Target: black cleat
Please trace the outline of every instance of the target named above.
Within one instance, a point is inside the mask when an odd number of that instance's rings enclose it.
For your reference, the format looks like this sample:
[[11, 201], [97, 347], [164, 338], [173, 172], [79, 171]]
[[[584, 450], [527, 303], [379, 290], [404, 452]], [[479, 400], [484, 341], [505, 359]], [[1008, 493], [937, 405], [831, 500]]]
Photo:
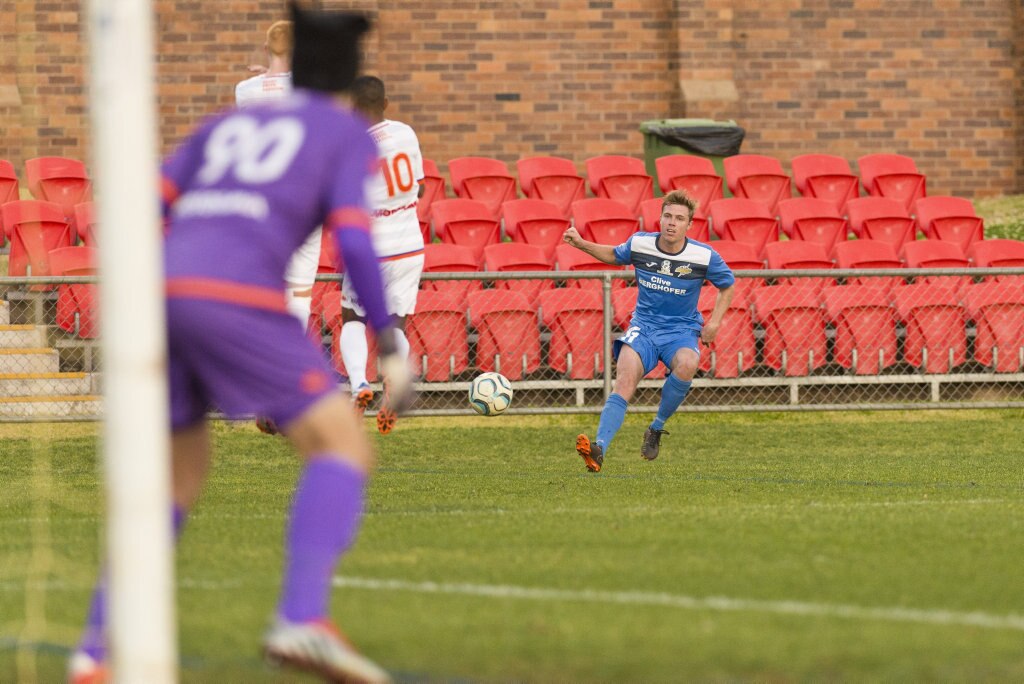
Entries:
[[584, 433], [577, 436], [576, 445], [576, 451], [584, 460], [588, 471], [593, 472], [600, 472], [603, 462], [603, 450], [601, 446], [595, 443], [591, 443], [589, 439]]
[[641, 457], [647, 460], [655, 460], [659, 455], [661, 435], [671, 434], [664, 430], [658, 430], [648, 427], [644, 434], [641, 449]]

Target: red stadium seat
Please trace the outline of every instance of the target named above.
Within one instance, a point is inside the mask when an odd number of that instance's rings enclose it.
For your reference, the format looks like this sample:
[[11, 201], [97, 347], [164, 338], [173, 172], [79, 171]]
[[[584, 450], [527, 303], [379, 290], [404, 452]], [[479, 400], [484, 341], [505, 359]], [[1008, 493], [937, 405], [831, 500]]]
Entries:
[[500, 221], [495, 217], [484, 203], [470, 199], [447, 199], [434, 202], [432, 210], [434, 230], [441, 242], [465, 246], [473, 248], [478, 263], [482, 263], [484, 246], [500, 242]]
[[[641, 203], [640, 208], [642, 223], [642, 231], [647, 232], [660, 232], [660, 218], [663, 207], [664, 198], [652, 198]], [[697, 241], [706, 242], [710, 240], [709, 222], [707, 217], [698, 206], [686, 235]]]
[[[863, 239], [839, 242], [835, 247], [833, 253], [837, 268], [841, 269], [896, 268], [904, 267], [894, 244], [886, 241]], [[858, 284], [882, 288], [889, 293], [893, 287], [903, 286], [905, 280], [900, 277], [885, 276], [879, 277], [859, 276], [846, 279], [847, 284]]]
[[564, 218], [570, 218], [572, 203], [585, 198], [585, 179], [579, 174], [572, 160], [556, 157], [537, 156], [519, 159], [516, 163], [519, 182], [525, 196], [529, 198], [547, 200], [558, 206]]
[[653, 197], [653, 179], [648, 175], [643, 161], [633, 157], [617, 155], [601, 155], [587, 159], [585, 163], [587, 176], [591, 190], [596, 197], [616, 200], [625, 205], [634, 216], [639, 215], [639, 202]]
[[[98, 300], [96, 285], [87, 283], [59, 284], [56, 307], [55, 322], [62, 330], [84, 339], [95, 339], [99, 337]], [[50, 252], [49, 258], [52, 275], [57, 276], [96, 275], [98, 267], [98, 255], [93, 248], [81, 246], [61, 247]]]
[[612, 290], [613, 317], [613, 325], [620, 330], [625, 330], [628, 326], [634, 312], [638, 295], [638, 286], [630, 286]]
[[595, 333], [603, 328], [603, 298], [601, 292], [596, 290], [573, 288], [562, 288], [543, 292], [540, 296], [540, 308], [544, 325], [550, 329], [551, 333], [548, 355], [548, 367], [573, 379], [592, 378], [603, 371], [603, 337]]
[[676, 154], [659, 157], [654, 160], [660, 188], [666, 194], [673, 190], [683, 190], [692, 198], [698, 202], [698, 207], [706, 215], [711, 202], [723, 198], [723, 182], [710, 159], [693, 155]]
[[834, 358], [836, 363], [858, 375], [875, 375], [898, 362], [895, 312], [890, 303], [890, 297], [887, 289], [865, 285], [849, 284], [848, 285], [828, 287], [823, 290], [822, 297], [828, 319], [835, 327]]
[[0, 206], [4, 225], [10, 245], [8, 276], [37, 276], [50, 275], [49, 253], [56, 248], [73, 246], [72, 231], [61, 206], [55, 203], [36, 200], [17, 200]]
[[823, 309], [819, 304], [817, 292], [811, 288], [789, 285], [779, 285], [772, 287], [762, 287], [752, 291], [755, 316], [764, 329], [764, 363], [787, 376], [804, 376], [826, 364], [827, 347], [826, 326]]
[[771, 217], [776, 214], [778, 202], [792, 196], [791, 181], [778, 160], [772, 157], [752, 154], [739, 154], [723, 158], [723, 166], [728, 186], [734, 197], [753, 200], [763, 204]]
[[[707, 349], [702, 349], [700, 364], [699, 368], [711, 377], [722, 378], [733, 378], [754, 367], [756, 360], [756, 345], [753, 322], [751, 315], [748, 290], [737, 288], [734, 296], [722, 320], [722, 324], [715, 340]], [[706, 322], [709, 319], [718, 297], [718, 289], [710, 285], [702, 288], [697, 306]]]
[[14, 167], [12, 163], [6, 160], [0, 159], [0, 204], [20, 199], [18, 179]]
[[912, 210], [914, 202], [927, 194], [925, 176], [919, 172], [913, 159], [905, 155], [893, 154], [870, 154], [859, 157], [857, 161], [864, 190], [871, 196], [888, 198], [900, 202], [907, 212]]
[[[484, 253], [484, 270], [500, 272], [515, 271], [553, 271], [553, 264], [541, 247], [519, 243], [510, 242], [486, 246]], [[495, 280], [495, 288], [501, 290], [510, 290], [524, 294], [531, 306], [536, 306], [540, 292], [554, 287], [555, 281], [550, 279], [526, 280]]]
[[486, 157], [461, 157], [449, 160], [448, 167], [449, 173], [456, 196], [483, 202], [493, 217], [497, 218], [500, 214], [500, 208], [503, 202], [516, 198], [516, 181], [509, 171], [504, 161]]
[[572, 207], [574, 225], [584, 239], [606, 245], [617, 245], [622, 243], [639, 230], [639, 221], [636, 214], [619, 201], [605, 198], [590, 198], [575, 202]]
[[[35, 199], [56, 203], [62, 208], [64, 218], [73, 223], [74, 206], [81, 202], [91, 200], [91, 184], [84, 163], [75, 159], [60, 157], [42, 157], [25, 160], [26, 179], [31, 193]], [[73, 240], [78, 241], [73, 232]]]
[[848, 161], [842, 157], [825, 154], [806, 154], [793, 157], [791, 161], [793, 176], [798, 192], [805, 197], [829, 201], [839, 213], [843, 213], [847, 202], [859, 195], [859, 179], [852, 171]]
[[[1024, 241], [1008, 239], [989, 239], [973, 243], [969, 248], [967, 254], [968, 260], [973, 266], [982, 268], [989, 267], [1024, 267]], [[987, 280], [999, 280], [1024, 281], [1024, 276], [1014, 275], [1006, 275], [1002, 276], [990, 276], [983, 278]]]
[[[834, 269], [834, 263], [829, 257], [825, 247], [819, 243], [796, 240], [768, 243], [765, 247], [766, 262], [769, 269]], [[786, 284], [809, 287], [819, 290], [827, 285], [835, 285], [835, 278], [799, 278], [778, 278], [778, 284]]]
[[[969, 262], [957, 243], [938, 240], [921, 240], [906, 243], [901, 250], [901, 256], [908, 268], [968, 268]], [[970, 276], [944, 276], [934, 275], [915, 278], [915, 282], [929, 282], [954, 288], [958, 290], [970, 284], [972, 280]]]
[[555, 247], [563, 242], [562, 237], [570, 225], [570, 221], [564, 217], [560, 208], [552, 202], [538, 199], [518, 199], [505, 202], [502, 206], [502, 213], [506, 235], [513, 241], [541, 247], [544, 251], [549, 261], [553, 263], [553, 259]]
[[720, 239], [731, 240], [748, 243], [753, 246], [759, 256], [763, 253], [764, 247], [768, 242], [779, 241], [779, 221], [761, 202], [743, 198], [728, 198], [712, 202], [710, 209], [713, 229]]
[[967, 340], [964, 322], [966, 314], [954, 289], [929, 283], [917, 283], [895, 289], [894, 299], [898, 315], [905, 325], [904, 358], [909, 364], [922, 369], [927, 373], [946, 373], [967, 360]]
[[[328, 293], [335, 292], [340, 293], [340, 281], [322, 281], [318, 280], [313, 283], [311, 298], [310, 319], [307, 325], [307, 331], [318, 344], [329, 327], [324, 317], [324, 298]], [[330, 231], [323, 231], [321, 235], [321, 247], [319, 256], [317, 274], [330, 274], [339, 273], [339, 267], [340, 261], [333, 235]]]
[[494, 371], [502, 373], [510, 380], [518, 380], [538, 369], [540, 364], [540, 342], [536, 308], [531, 306], [524, 296], [515, 292], [491, 289], [471, 292], [468, 299], [471, 324], [478, 332], [476, 352], [476, 367], [481, 371]]
[[975, 322], [976, 330], [974, 357], [978, 362], [990, 367], [996, 372], [1020, 372], [1024, 366], [1024, 286], [1018, 283], [991, 281], [973, 285], [967, 289], [964, 300], [969, 317]]
[[[730, 240], [718, 240], [709, 244], [719, 254], [729, 268], [734, 271], [763, 270], [765, 266], [764, 261], [760, 258], [756, 248], [747, 243]], [[737, 278], [736, 283], [739, 290], [764, 285], [764, 278]]]
[[[473, 249], [465, 246], [439, 243], [425, 245], [423, 273], [464, 273], [480, 271], [480, 264]], [[426, 280], [421, 282], [421, 288], [445, 293], [460, 301], [465, 301], [469, 292], [481, 289], [483, 281], [475, 280]]]
[[915, 240], [916, 224], [901, 202], [890, 198], [878, 197], [858, 197], [847, 202], [847, 210], [851, 231], [860, 238], [886, 241], [895, 245], [897, 249], [907, 242]]
[[435, 162], [429, 159], [423, 159], [424, 177], [423, 182], [424, 192], [417, 202], [417, 213], [425, 243], [430, 243], [434, 237], [431, 225], [432, 203], [447, 198], [445, 182]]
[[[625, 270], [625, 265], [610, 265], [600, 261], [579, 249], [564, 243], [556, 248], [556, 259], [557, 270], [570, 271], [606, 271]], [[603, 285], [601, 279], [573, 279], [567, 281], [567, 286], [571, 288], [588, 288], [601, 289]], [[612, 279], [613, 288], [626, 287], [628, 283], [623, 279]]]
[[467, 322], [467, 302], [448, 293], [430, 290], [424, 290], [418, 293], [415, 312], [407, 317], [405, 332], [410, 344], [411, 363], [423, 380], [428, 382], [449, 381], [467, 369], [469, 364], [469, 350], [466, 326]]
[[832, 201], [810, 197], [800, 197], [781, 201], [778, 206], [782, 232], [792, 239], [817, 242], [825, 247], [827, 253], [831, 253], [836, 243], [847, 239], [848, 225], [846, 219], [842, 217]]
[[75, 223], [78, 235], [85, 246], [96, 248], [98, 244], [97, 236], [98, 228], [94, 202], [90, 201], [86, 201], [75, 205], [74, 210], [74, 215]]
[[977, 216], [972, 203], [967, 199], [945, 196], [932, 196], [918, 199], [915, 203], [914, 210], [918, 225], [926, 238], [956, 242], [965, 252], [974, 243], [984, 239], [983, 219]]

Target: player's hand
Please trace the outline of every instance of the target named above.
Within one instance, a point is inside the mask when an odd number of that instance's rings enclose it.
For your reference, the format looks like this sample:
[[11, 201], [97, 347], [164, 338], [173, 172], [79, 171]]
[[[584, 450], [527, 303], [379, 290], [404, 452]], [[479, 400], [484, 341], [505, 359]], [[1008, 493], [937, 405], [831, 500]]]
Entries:
[[263, 65], [255, 64], [249, 64], [246, 68], [249, 73], [256, 74], [262, 74], [268, 72], [268, 67]]
[[701, 329], [700, 339], [706, 346], [710, 346], [717, 336], [719, 330], [720, 324], [708, 323]]
[[563, 241], [575, 247], [578, 247], [582, 240], [581, 236], [575, 227], [569, 227], [563, 234]]

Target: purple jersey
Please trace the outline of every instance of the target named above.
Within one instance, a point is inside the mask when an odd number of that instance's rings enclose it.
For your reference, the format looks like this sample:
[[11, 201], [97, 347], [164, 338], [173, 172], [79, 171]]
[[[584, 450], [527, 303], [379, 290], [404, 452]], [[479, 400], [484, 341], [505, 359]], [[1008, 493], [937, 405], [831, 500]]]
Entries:
[[363, 120], [342, 110], [326, 96], [302, 90], [284, 99], [243, 110], [233, 110], [210, 119], [163, 165], [165, 197], [170, 205], [170, 225], [165, 246], [165, 267], [171, 293], [202, 298], [201, 287], [174, 288], [176, 284], [218, 281], [229, 287], [213, 288], [208, 297], [244, 304], [255, 303], [235, 294], [282, 288], [288, 258], [316, 227], [369, 229], [364, 187], [375, 169], [377, 151]]

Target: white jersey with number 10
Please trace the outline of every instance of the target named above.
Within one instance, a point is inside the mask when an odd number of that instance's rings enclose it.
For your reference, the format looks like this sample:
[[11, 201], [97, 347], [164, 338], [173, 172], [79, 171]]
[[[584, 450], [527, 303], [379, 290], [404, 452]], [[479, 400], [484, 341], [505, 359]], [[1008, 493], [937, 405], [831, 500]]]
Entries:
[[368, 132], [377, 144], [379, 155], [379, 168], [367, 191], [367, 197], [371, 208], [373, 244], [379, 256], [387, 257], [405, 254], [423, 249], [424, 244], [416, 211], [419, 188], [424, 176], [422, 155], [416, 134], [411, 127], [401, 122], [386, 119], [369, 128]]

